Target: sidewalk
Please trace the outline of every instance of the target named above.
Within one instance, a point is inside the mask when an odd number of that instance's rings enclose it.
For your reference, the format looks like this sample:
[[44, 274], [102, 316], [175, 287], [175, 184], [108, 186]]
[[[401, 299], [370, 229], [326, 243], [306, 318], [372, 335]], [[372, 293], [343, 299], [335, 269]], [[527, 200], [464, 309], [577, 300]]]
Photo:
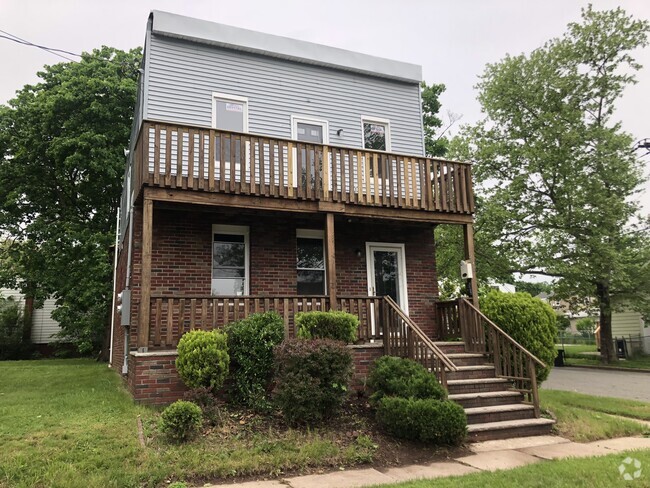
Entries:
[[[501, 440], [497, 440], [471, 444], [470, 449], [473, 454], [445, 462], [387, 468], [375, 468], [354, 469], [323, 474], [300, 476], [279, 480], [245, 482], [234, 485], [243, 488], [354, 488], [423, 479], [463, 475], [483, 471], [505, 470], [553, 459], [589, 457], [599, 456], [637, 449], [650, 449], [650, 438], [629, 437], [605, 440], [583, 444], [575, 443], [557, 436], [538, 436]], [[204, 485], [208, 488], [233, 487], [232, 483], [220, 485]]]

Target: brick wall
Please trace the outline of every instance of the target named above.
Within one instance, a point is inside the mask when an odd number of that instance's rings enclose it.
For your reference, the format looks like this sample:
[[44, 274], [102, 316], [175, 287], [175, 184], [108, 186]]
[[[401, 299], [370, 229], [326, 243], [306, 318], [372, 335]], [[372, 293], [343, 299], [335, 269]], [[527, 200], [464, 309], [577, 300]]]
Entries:
[[[176, 354], [174, 350], [158, 353], [134, 353], [129, 356], [129, 368], [127, 380], [128, 388], [137, 402], [152, 405], [165, 405], [182, 398], [187, 389], [179, 377], [175, 366]], [[361, 346], [350, 346], [353, 354], [354, 364], [354, 374], [351, 386], [361, 391], [366, 383], [366, 379], [373, 362], [383, 354], [383, 347], [375, 345], [365, 345]]]
[[127, 383], [129, 390], [137, 402], [155, 405], [165, 405], [182, 398], [184, 393], [187, 389], [180, 379], [175, 366], [176, 353], [162, 352], [158, 354], [152, 353], [139, 354], [130, 354]]

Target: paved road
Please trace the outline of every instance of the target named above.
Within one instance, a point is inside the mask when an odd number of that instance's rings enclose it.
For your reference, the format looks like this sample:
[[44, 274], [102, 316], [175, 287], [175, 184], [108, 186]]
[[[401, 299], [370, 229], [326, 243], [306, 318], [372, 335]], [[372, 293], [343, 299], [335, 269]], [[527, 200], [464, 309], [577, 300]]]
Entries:
[[592, 395], [630, 399], [650, 402], [650, 373], [642, 373], [634, 372], [564, 367], [552, 368], [550, 376], [542, 385], [542, 389], [552, 389], [570, 391]]

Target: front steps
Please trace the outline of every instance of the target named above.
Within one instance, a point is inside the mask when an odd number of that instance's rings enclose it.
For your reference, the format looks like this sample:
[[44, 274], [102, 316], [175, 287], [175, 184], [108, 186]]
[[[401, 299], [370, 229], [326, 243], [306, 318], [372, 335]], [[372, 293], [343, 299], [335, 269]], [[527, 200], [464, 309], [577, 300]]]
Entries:
[[468, 423], [468, 437], [470, 441], [477, 441], [549, 434], [554, 421], [547, 419], [535, 419], [534, 406], [524, 402], [523, 394], [512, 390], [508, 380], [496, 377], [494, 365], [487, 363], [484, 354], [465, 353], [465, 348], [463, 342], [436, 342], [437, 346], [450, 358], [460, 370], [448, 373], [447, 380], [449, 399], [458, 403], [465, 409]]

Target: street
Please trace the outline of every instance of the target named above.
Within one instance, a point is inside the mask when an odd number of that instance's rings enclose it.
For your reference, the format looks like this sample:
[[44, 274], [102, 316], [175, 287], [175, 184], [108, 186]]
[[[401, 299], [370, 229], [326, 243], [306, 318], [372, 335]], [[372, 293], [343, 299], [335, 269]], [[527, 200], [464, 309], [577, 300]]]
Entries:
[[630, 399], [650, 402], [650, 373], [645, 373], [630, 371], [613, 371], [597, 369], [562, 367], [553, 368], [549, 377], [542, 385], [542, 389], [550, 389], [570, 391], [592, 395]]

